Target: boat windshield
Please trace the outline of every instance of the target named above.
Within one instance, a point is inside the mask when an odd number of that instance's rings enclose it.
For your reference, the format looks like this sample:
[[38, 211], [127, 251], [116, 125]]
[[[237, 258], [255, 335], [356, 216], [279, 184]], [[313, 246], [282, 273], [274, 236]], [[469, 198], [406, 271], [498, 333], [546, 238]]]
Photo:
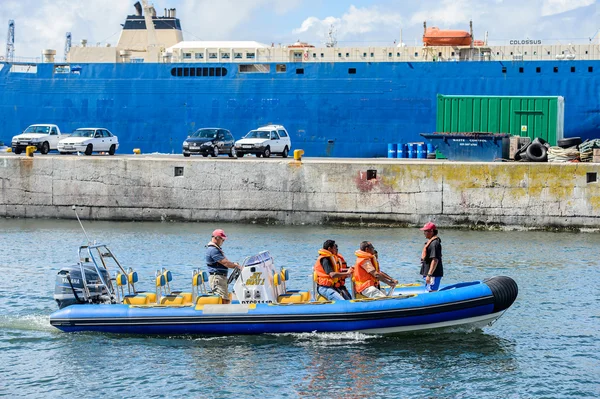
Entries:
[[263, 131], [253, 130], [255, 131], [251, 131], [244, 137], [247, 138], [253, 138], [266, 139], [270, 139], [270, 132], [268, 131]]
[[212, 139], [216, 137], [218, 129], [199, 129], [192, 135], [189, 137], [198, 138], [205, 138]]
[[29, 126], [25, 131], [24, 133], [46, 133], [46, 134], [50, 132], [50, 127], [48, 126]]
[[94, 137], [94, 130], [88, 129], [77, 129], [72, 133], [71, 137]]

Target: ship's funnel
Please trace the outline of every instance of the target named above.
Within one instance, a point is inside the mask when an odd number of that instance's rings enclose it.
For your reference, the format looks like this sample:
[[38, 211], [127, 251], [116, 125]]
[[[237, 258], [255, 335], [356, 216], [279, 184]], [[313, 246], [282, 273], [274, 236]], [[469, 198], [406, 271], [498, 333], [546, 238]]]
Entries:
[[56, 50], [50, 49], [46, 49], [45, 51], [44, 49], [42, 53], [45, 64], [46, 63], [54, 63], [55, 60]]
[[121, 62], [125, 63], [129, 63], [131, 59], [131, 55], [132, 55], [131, 51], [125, 50], [121, 50], [119, 53], [119, 54], [121, 58]]
[[139, 1], [135, 3], [134, 6], [136, 10], [136, 12], [138, 16], [142, 16], [142, 7]]

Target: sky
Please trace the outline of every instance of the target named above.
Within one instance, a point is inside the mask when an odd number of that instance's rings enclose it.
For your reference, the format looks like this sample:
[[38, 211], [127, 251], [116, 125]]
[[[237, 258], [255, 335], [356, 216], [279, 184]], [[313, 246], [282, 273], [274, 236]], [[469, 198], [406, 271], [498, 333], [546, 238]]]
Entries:
[[[164, 8], [175, 8], [181, 21], [184, 40], [253, 40], [268, 44], [290, 44], [299, 40], [323, 47], [332, 25], [339, 46], [392, 45], [401, 41], [409, 45], [421, 44], [424, 20], [428, 25], [446, 29], [469, 30], [469, 20], [473, 20], [475, 39], [482, 40], [487, 30], [490, 44], [508, 44], [508, 40], [537, 39], [547, 43], [585, 43], [595, 36], [595, 43], [600, 43], [600, 0], [357, 0], [351, 1], [325, 0], [150, 0], [157, 10], [158, 15], [164, 15]], [[39, 57], [43, 49], [56, 49], [58, 59], [63, 55], [66, 32], [71, 32], [74, 45], [84, 39], [91, 45], [116, 44], [126, 15], [135, 13], [132, 0], [1, 0], [0, 22], [6, 24], [0, 29], [1, 53], [4, 57], [9, 18], [15, 21], [15, 58]]]

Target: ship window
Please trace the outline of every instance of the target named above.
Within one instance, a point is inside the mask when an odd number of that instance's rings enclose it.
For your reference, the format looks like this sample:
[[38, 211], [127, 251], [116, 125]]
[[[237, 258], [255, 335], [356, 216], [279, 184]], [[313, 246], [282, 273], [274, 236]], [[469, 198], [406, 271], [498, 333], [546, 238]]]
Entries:
[[561, 54], [564, 54], [564, 51], [562, 51]]
[[230, 59], [230, 54], [228, 53], [221, 53], [221, 58], [224, 59]]
[[536, 67], [536, 73], [541, 73], [541, 67]]
[[455, 56], [455, 52], [451, 52], [451, 56]]
[[442, 52], [439, 52], [438, 55], [438, 57], [442, 57]]
[[253, 52], [251, 53], [246, 53], [246, 59], [254, 59], [255, 57], [255, 53]]
[[177, 70], [177, 76], [183, 76], [183, 68], [176, 68]]
[[513, 54], [513, 52], [510, 52], [511, 57]]
[[270, 64], [243, 64], [238, 66], [238, 71], [241, 73], [270, 73]]
[[418, 52], [415, 52], [414, 55], [416, 57], [418, 57]]
[[205, 67], [203, 68], [202, 69], [202, 76], [204, 77], [208, 76], [208, 69], [209, 68]]
[[519, 73], [523, 73], [524, 72], [524, 68], [523, 67], [519, 67]]
[[313, 53], [313, 58], [316, 58], [317, 56], [317, 54], [315, 53]]
[[192, 54], [190, 53], [183, 53], [183, 59], [190, 59], [192, 58]]
[[346, 53], [345, 57], [346, 56], [347, 59], [350, 55], [349, 53]]
[[370, 57], [374, 57], [374, 53], [370, 53]]
[[215, 76], [215, 68], [211, 67], [209, 69], [209, 76]]
[[507, 71], [507, 68], [506, 67], [502, 67], [502, 72], [504, 75]]
[[33, 64], [13, 64], [10, 69], [11, 74], [12, 73], [25, 73], [36, 74], [37, 72], [37, 65]]
[[221, 76], [221, 74], [222, 68], [215, 68], [215, 76]]
[[570, 69], [570, 70], [572, 73], [576, 72], [576, 69], [573, 65]]
[[556, 74], [558, 71], [558, 67], [554, 67], [553, 70]]
[[190, 75], [190, 68], [183, 68], [183, 76], [186, 77]]
[[212, 59], [216, 59], [217, 57], [217, 53], [209, 53], [209, 57], [207, 58]]
[[585, 52], [586, 56], [588, 54], [588, 50], [586, 50]]
[[400, 57], [401, 55], [401, 54], [399, 51], [397, 54], [397, 57]]
[[348, 70], [348, 74], [356, 74], [356, 68], [349, 68]]
[[282, 73], [286, 72], [287, 68], [285, 64], [277, 64], [276, 67], [276, 72], [278, 73]]
[[221, 68], [221, 76], [226, 76], [227, 74], [227, 69], [225, 68]]
[[593, 66], [589, 66], [588, 68], [588, 72], [591, 72], [589, 73], [593, 72]]
[[524, 55], [527, 55], [529, 53], [526, 51], [525, 50]]
[[196, 73], [196, 68], [189, 68], [189, 74], [191, 77], [195, 77]]
[[195, 59], [202, 59], [204, 58], [204, 54], [202, 53], [195, 53]]
[[532, 54], [537, 55], [537, 51], [533, 51], [535, 52]]
[[296, 74], [304, 74], [304, 68], [297, 68], [296, 70]]
[[550, 55], [550, 51], [547, 51], [547, 55]]
[[324, 58], [324, 53], [321, 53], [320, 56], [322, 58]]
[[237, 59], [241, 59], [242, 57], [242, 53], [234, 53], [234, 58]]
[[390, 52], [389, 54], [388, 52], [388, 56], [390, 59], [393, 55], [394, 54]]
[[497, 52], [496, 55], [499, 56], [500, 54], [500, 52]]
[[338, 57], [341, 58], [342, 57], [342, 53], [338, 53]]

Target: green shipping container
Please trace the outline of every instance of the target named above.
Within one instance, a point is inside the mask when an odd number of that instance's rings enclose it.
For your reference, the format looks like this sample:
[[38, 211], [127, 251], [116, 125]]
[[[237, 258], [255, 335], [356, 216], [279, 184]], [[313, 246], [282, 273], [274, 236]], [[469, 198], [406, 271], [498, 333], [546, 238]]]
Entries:
[[438, 94], [437, 103], [436, 132], [441, 133], [465, 133], [469, 132], [500, 133], [533, 138], [539, 137], [547, 141], [550, 145], [555, 146], [558, 140], [562, 139], [564, 134], [564, 98], [559, 96], [478, 96], [444, 95]]

